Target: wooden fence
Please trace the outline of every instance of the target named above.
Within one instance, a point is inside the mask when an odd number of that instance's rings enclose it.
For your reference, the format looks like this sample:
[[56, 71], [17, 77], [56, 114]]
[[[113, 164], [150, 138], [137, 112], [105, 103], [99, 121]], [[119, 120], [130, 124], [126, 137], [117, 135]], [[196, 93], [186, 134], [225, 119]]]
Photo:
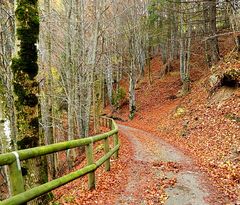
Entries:
[[[44, 146], [21, 150], [9, 153], [1, 154], [0, 157], [0, 166], [9, 165], [9, 170], [11, 190], [13, 196], [5, 200], [0, 202], [0, 205], [13, 205], [22, 204], [27, 202], [49, 192], [82, 176], [88, 174], [88, 185], [90, 189], [95, 187], [95, 170], [105, 162], [105, 170], [108, 171], [110, 170], [110, 157], [118, 158], [118, 151], [120, 146], [118, 138], [118, 128], [114, 120], [107, 118], [101, 118], [101, 124], [111, 129], [110, 131], [105, 133], [86, 138], [75, 140], [62, 142]], [[41, 185], [25, 191], [24, 188], [24, 182], [21, 169], [21, 161], [42, 156], [45, 155], [83, 146], [85, 146], [86, 152], [87, 166], [80, 169], [71, 173], [61, 177], [53, 180]], [[93, 143], [104, 140], [104, 149], [105, 155], [95, 162], [94, 161], [94, 150]], [[109, 142], [109, 137], [113, 136], [113, 148], [110, 149]]]

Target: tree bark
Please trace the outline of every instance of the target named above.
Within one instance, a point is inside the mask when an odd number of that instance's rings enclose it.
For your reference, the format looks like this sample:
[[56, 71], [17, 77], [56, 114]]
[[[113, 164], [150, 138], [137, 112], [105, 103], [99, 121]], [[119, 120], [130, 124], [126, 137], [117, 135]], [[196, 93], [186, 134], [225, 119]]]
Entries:
[[[16, 37], [18, 40], [16, 44], [18, 50], [12, 60], [13, 85], [15, 95], [14, 97], [16, 113], [17, 137], [17, 145], [19, 150], [39, 146], [45, 144], [40, 134], [39, 127], [40, 108], [38, 96], [39, 94], [39, 85], [36, 79], [36, 75], [38, 74], [38, 68], [37, 59], [38, 57], [36, 44], [38, 40], [39, 30], [39, 25], [38, 4], [37, 0], [35, 1], [17, 0], [15, 15], [16, 21]], [[28, 189], [34, 186], [45, 183], [48, 179], [46, 157], [39, 157], [41, 158], [32, 159], [22, 162], [22, 170], [25, 182], [25, 188]], [[30, 204], [46, 204], [48, 200], [48, 197], [44, 196], [31, 201]]]
[[[188, 16], [184, 16], [184, 13], [181, 13], [180, 16], [180, 73], [182, 84], [182, 88], [180, 96], [181, 95], [186, 95], [189, 91], [190, 93], [190, 64], [191, 44], [191, 40], [192, 26]], [[184, 25], [184, 19], [187, 19], [187, 26]], [[186, 31], [184, 30], [187, 29]]]
[[208, 66], [210, 67], [218, 62], [220, 59], [219, 53], [218, 38], [216, 35], [217, 34], [216, 19], [217, 12], [216, 5], [216, 0], [206, 0], [204, 1], [203, 2], [203, 10], [204, 24], [205, 34], [208, 38], [205, 43], [205, 47], [206, 59]]

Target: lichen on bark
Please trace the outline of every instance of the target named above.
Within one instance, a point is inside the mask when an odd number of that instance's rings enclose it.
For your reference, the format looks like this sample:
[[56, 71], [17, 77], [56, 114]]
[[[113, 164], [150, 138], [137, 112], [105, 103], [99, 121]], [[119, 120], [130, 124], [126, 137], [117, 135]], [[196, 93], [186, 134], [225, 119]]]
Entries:
[[[38, 73], [38, 66], [37, 61], [38, 57], [37, 50], [37, 44], [39, 33], [39, 25], [38, 2], [37, 0], [17, 0], [16, 3], [15, 17], [16, 27], [16, 42], [17, 42], [15, 50], [17, 51], [12, 59], [12, 63], [11, 67], [13, 74], [13, 81], [14, 99], [16, 112], [17, 142], [18, 149], [22, 149], [34, 147], [41, 145], [43, 141], [40, 136], [39, 129], [39, 118], [40, 114], [38, 96], [39, 89], [36, 77]], [[22, 163], [22, 171], [24, 170], [25, 186], [27, 189], [37, 185], [42, 184], [47, 181], [47, 170], [45, 158], [40, 158], [36, 159], [32, 159]], [[32, 201], [32, 204], [45, 204], [45, 197]]]

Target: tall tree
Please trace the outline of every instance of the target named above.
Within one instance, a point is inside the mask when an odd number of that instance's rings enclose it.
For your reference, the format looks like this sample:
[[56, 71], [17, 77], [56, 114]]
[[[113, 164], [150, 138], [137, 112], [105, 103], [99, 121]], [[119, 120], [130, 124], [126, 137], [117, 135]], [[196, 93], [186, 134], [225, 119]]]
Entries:
[[190, 6], [188, 2], [182, 1], [180, 6], [181, 10], [180, 17], [180, 24], [179, 28], [180, 38], [180, 64], [180, 72], [181, 80], [183, 85], [182, 86], [181, 95], [184, 95], [190, 91], [190, 61], [191, 45], [191, 41], [192, 25], [191, 24], [189, 15], [187, 13], [183, 12], [185, 8], [185, 10], [190, 10], [191, 8], [191, 4]]
[[[51, 33], [52, 27], [50, 22], [52, 18], [51, 19], [52, 1], [50, 0], [44, 0], [42, 7], [41, 14], [46, 17], [42, 22], [40, 26], [40, 30], [41, 30], [39, 38], [39, 44], [40, 56], [41, 68], [45, 71], [44, 80], [43, 86], [41, 86], [41, 106], [42, 122], [44, 131], [44, 135], [46, 144], [52, 144], [56, 142], [55, 137], [55, 126], [54, 113], [54, 109], [53, 105], [55, 100], [52, 94], [53, 86], [52, 63], [52, 35]], [[53, 179], [56, 174], [57, 153], [48, 156], [49, 166], [49, 173]], [[41, 52], [45, 49], [42, 48], [46, 48], [46, 52]]]
[[[12, 75], [10, 66], [12, 54], [14, 46], [14, 21], [12, 17], [13, 10], [14, 6], [13, 1], [4, 1], [0, 0], [0, 153], [3, 153], [13, 151], [16, 149], [16, 135], [15, 118], [13, 106], [14, 106], [11, 81], [12, 81]], [[10, 176], [6, 166], [1, 170], [3, 170], [6, 183], [2, 186], [5, 191], [8, 184], [8, 188], [9, 192], [5, 195], [3, 194], [0, 198], [2, 199], [11, 193], [10, 186]]]
[[[39, 88], [39, 84], [36, 79], [38, 72], [38, 67], [37, 60], [38, 56], [37, 51], [37, 44], [39, 33], [39, 25], [38, 2], [37, 0], [17, 0], [15, 13], [16, 29], [16, 50], [15, 55], [12, 60], [13, 83], [14, 93], [14, 100], [16, 112], [17, 138], [17, 145], [18, 149], [23, 149], [30, 148], [42, 145], [44, 141], [40, 132], [39, 127], [40, 108], [38, 98]], [[24, 176], [26, 189], [43, 183], [47, 181], [47, 168], [46, 157], [41, 158], [32, 159], [22, 163], [22, 171]], [[41, 197], [32, 201], [31, 204], [46, 204], [46, 197]]]
[[14, 22], [12, 17], [13, 9], [13, 3], [12, 1], [6, 2], [1, 2], [0, 0], [0, 96], [2, 100], [3, 103], [1, 103], [2, 107], [2, 111], [5, 119], [8, 119], [10, 122], [11, 138], [13, 142], [14, 145], [15, 143], [15, 137], [16, 133], [14, 115], [13, 102], [12, 87], [11, 83], [12, 79], [12, 75], [10, 66], [12, 54], [14, 46]]
[[228, 2], [230, 6], [230, 21], [232, 29], [234, 33], [234, 35], [236, 46], [236, 51], [240, 52], [240, 36], [239, 32], [240, 28], [240, 5], [239, 1], [235, 0], [231, 0], [233, 1], [228, 1]]
[[214, 64], [218, 62], [220, 58], [219, 54], [219, 50], [217, 32], [217, 27], [216, 23], [217, 9], [216, 0], [204, 0], [203, 3], [203, 10], [204, 26], [205, 34], [207, 38], [205, 45], [206, 58], [208, 66], [210, 67]]

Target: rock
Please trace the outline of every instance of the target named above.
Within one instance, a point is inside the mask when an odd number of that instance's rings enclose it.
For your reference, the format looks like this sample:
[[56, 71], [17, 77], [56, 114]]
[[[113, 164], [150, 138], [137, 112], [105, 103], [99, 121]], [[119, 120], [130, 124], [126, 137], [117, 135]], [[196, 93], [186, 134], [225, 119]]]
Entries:
[[240, 69], [237, 69], [233, 68], [228, 70], [223, 74], [222, 80], [222, 84], [229, 87], [238, 87], [240, 84]]
[[180, 106], [181, 107], [177, 107], [173, 116], [176, 118], [184, 116], [186, 113], [186, 109], [185, 108]]
[[215, 87], [216, 85], [216, 83], [217, 85], [220, 80], [219, 76], [215, 74], [214, 74], [210, 76], [209, 79], [209, 84], [211, 88]]

